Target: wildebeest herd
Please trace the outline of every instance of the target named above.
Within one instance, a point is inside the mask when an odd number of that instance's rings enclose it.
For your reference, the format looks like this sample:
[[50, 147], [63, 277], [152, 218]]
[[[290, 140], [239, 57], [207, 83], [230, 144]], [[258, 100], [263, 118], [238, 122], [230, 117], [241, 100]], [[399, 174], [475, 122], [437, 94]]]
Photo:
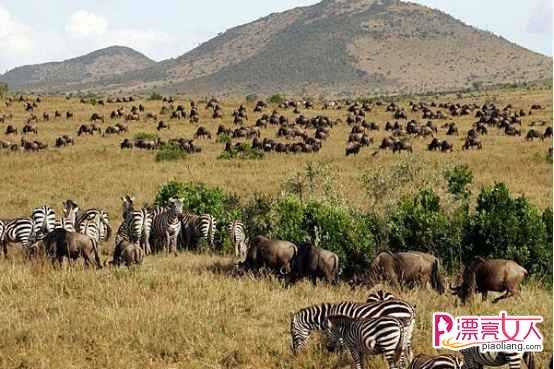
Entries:
[[[209, 214], [196, 215], [185, 210], [180, 199], [170, 198], [165, 207], [151, 207], [135, 208], [133, 196], [126, 195], [121, 198], [122, 207], [121, 218], [122, 222], [115, 234], [115, 246], [111, 260], [102, 262], [99, 244], [110, 239], [112, 231], [109, 215], [103, 209], [93, 208], [83, 210], [72, 200], [63, 201], [63, 216], [58, 217], [53, 209], [46, 205], [35, 208], [28, 217], [0, 221], [0, 241], [5, 255], [8, 243], [21, 243], [29, 259], [45, 254], [55, 265], [81, 258], [86, 265], [92, 264], [98, 267], [142, 264], [146, 255], [163, 252], [176, 254], [180, 248], [197, 249], [200, 240], [204, 240], [210, 248], [214, 247], [216, 220]], [[461, 355], [445, 354], [436, 356], [414, 355], [412, 351], [412, 337], [416, 316], [416, 307], [388, 292], [378, 291], [369, 296], [366, 302], [323, 303], [302, 309], [292, 316], [291, 323], [292, 351], [298, 354], [305, 345], [312, 331], [324, 331], [327, 336], [327, 348], [331, 351], [343, 347], [350, 351], [356, 368], [364, 368], [365, 356], [383, 354], [389, 368], [471, 368], [480, 368], [484, 365], [498, 366], [508, 364], [511, 369], [520, 368], [522, 359], [529, 369], [535, 368], [533, 353], [481, 353], [476, 349], [463, 349]], [[309, 239], [299, 245], [283, 240], [277, 240], [258, 235], [250, 239], [243, 223], [236, 219], [224, 228], [233, 247], [236, 261], [235, 273], [272, 273], [285, 278], [288, 285], [308, 276], [315, 284], [318, 278], [333, 284], [339, 282], [340, 260], [336, 253], [314, 246]], [[375, 256], [367, 272], [348, 281], [353, 287], [360, 286], [371, 288], [382, 281], [396, 287], [424, 287], [429, 285], [439, 294], [446, 293], [446, 279], [441, 270], [440, 260], [434, 256], [423, 252], [407, 251], [397, 253], [383, 252]], [[477, 291], [486, 301], [488, 292], [504, 292], [494, 302], [519, 294], [520, 284], [527, 274], [526, 270], [512, 260], [476, 258], [465, 269], [459, 286], [450, 286], [450, 291], [464, 303]]]
[[[225, 113], [220, 100], [213, 98], [204, 103], [211, 119], [217, 121], [232, 120], [232, 127], [220, 123], [215, 134], [204, 126], [198, 126], [193, 136], [189, 138], [175, 138], [166, 142], [158, 138], [124, 138], [119, 145], [123, 149], [138, 148], [152, 150], [157, 150], [169, 144], [188, 153], [197, 153], [202, 151], [196, 140], [203, 139], [225, 142], [224, 151], [240, 147], [241, 143], [232, 140], [251, 140], [250, 145], [253, 150], [281, 153], [318, 153], [335, 127], [346, 123], [351, 129], [346, 139], [345, 156], [356, 155], [364, 148], [375, 144], [375, 137], [371, 134], [382, 129], [389, 134], [382, 139], [373, 153], [374, 157], [382, 150], [414, 152], [413, 139], [428, 139], [427, 150], [446, 153], [458, 150], [483, 149], [482, 137], [494, 128], [504, 135], [518, 137], [522, 135], [522, 118], [532, 118], [533, 112], [545, 108], [538, 104], [532, 104], [528, 110], [513, 108], [511, 104], [500, 107], [491, 102], [480, 105], [464, 103], [410, 102], [406, 108], [395, 102], [387, 103], [381, 101], [359, 102], [349, 99], [321, 102], [321, 110], [346, 111], [342, 117], [332, 119], [322, 114], [310, 117], [304, 114], [314, 109], [316, 104], [310, 100], [285, 100], [268, 113], [269, 105], [263, 101], [258, 101], [252, 111], [257, 114], [252, 125], [248, 125], [249, 117], [246, 106], [242, 104], [230, 113]], [[112, 98], [96, 101], [96, 105], [132, 103], [133, 105], [116, 107], [108, 114], [94, 111], [85, 123], [80, 123], [75, 132], [80, 138], [97, 134], [104, 137], [130, 133], [129, 123], [136, 121], [152, 121], [157, 131], [170, 130], [175, 120], [177, 125], [186, 119], [195, 124], [200, 122], [200, 104], [191, 99], [188, 109], [184, 104], [175, 104], [174, 98], [164, 98], [159, 112], [147, 111], [143, 104], [134, 105], [137, 100], [133, 97], [124, 98]], [[11, 98], [6, 99], [6, 106], [9, 110], [15, 102], [21, 103], [28, 115], [20, 128], [11, 123], [14, 117], [12, 112], [0, 113], [0, 122], [5, 124], [4, 132], [7, 137], [22, 134], [19, 144], [7, 140], [0, 140], [0, 148], [12, 150], [35, 151], [47, 149], [48, 144], [38, 140], [24, 138], [30, 135], [38, 135], [40, 116], [34, 113], [41, 105], [42, 99], [21, 96], [17, 99]], [[544, 120], [531, 120], [524, 139], [528, 141], [552, 138], [552, 127]], [[462, 139], [458, 138], [459, 130], [456, 119], [465, 116], [474, 116], [475, 122]], [[70, 111], [63, 113], [57, 110], [51, 114], [45, 111], [42, 115], [43, 122], [59, 119], [74, 120], [74, 113]], [[390, 115], [391, 120], [381, 123], [369, 120], [371, 113], [378, 110]], [[75, 144], [75, 140], [67, 134], [56, 138], [55, 147], [59, 148]], [[273, 138], [263, 132], [271, 126], [277, 127]], [[102, 125], [108, 120], [116, 121], [103, 129]], [[294, 118], [282, 112], [292, 110]], [[87, 100], [81, 98], [81, 103], [88, 104]], [[445, 137], [439, 137], [443, 131]], [[415, 118], [409, 119], [408, 114]]]

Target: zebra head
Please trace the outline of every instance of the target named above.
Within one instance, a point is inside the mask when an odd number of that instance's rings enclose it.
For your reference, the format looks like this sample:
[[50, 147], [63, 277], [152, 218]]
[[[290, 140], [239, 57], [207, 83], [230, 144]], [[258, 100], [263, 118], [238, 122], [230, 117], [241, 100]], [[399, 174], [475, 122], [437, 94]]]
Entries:
[[63, 202], [62, 201], [63, 207], [63, 213], [66, 218], [70, 216], [73, 211], [75, 214], [76, 215], [79, 210], [80, 210], [78, 204], [76, 203], [72, 200], [69, 199]]
[[296, 354], [302, 350], [306, 343], [310, 335], [310, 329], [303, 321], [300, 316], [303, 311], [300, 311], [292, 316], [290, 330], [291, 334], [292, 342], [291, 348], [293, 353]]
[[353, 319], [343, 316], [331, 316], [327, 318], [324, 324], [324, 328], [326, 332], [327, 336], [327, 342], [326, 347], [329, 352], [333, 352], [341, 349], [344, 345], [344, 341], [345, 333], [347, 332], [353, 321]]
[[133, 203], [135, 198], [127, 194], [123, 197], [121, 197], [122, 203], [122, 216], [123, 220], [125, 220], [127, 216], [128, 213], [133, 210]]
[[170, 198], [168, 201], [169, 207], [171, 210], [175, 212], [175, 214], [180, 215], [182, 214], [183, 210], [183, 202], [179, 199], [174, 198]]

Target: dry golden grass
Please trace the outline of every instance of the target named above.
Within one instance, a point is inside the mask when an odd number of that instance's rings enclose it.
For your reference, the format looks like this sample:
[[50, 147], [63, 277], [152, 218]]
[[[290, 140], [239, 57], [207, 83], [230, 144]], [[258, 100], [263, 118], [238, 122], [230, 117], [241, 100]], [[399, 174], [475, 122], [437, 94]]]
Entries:
[[[337, 355], [327, 353], [317, 334], [312, 337], [306, 351], [295, 357], [290, 353], [290, 313], [303, 307], [322, 302], [335, 302], [347, 300], [363, 301], [369, 291], [363, 289], [352, 291], [348, 286], [331, 287], [304, 282], [286, 289], [279, 281], [268, 279], [235, 278], [209, 271], [214, 264], [225, 265], [229, 260], [217, 257], [185, 253], [177, 257], [149, 256], [143, 266], [135, 269], [103, 270], [54, 270], [47, 266], [34, 266], [1, 262], [0, 267], [0, 344], [0, 367], [5, 368], [245, 368], [255, 369], [280, 368], [347, 368], [350, 364], [349, 354]], [[417, 305], [417, 325], [413, 340], [415, 352], [431, 352], [431, 315], [433, 311], [448, 311], [454, 314], [473, 314], [496, 313], [503, 308], [511, 314], [541, 314], [546, 318], [541, 328], [546, 338], [545, 346], [549, 352], [538, 354], [538, 368], [545, 368], [552, 351], [552, 300], [550, 294], [533, 284], [525, 286], [520, 299], [508, 299], [494, 306], [491, 302], [481, 303], [479, 298], [462, 309], [449, 294], [440, 296], [430, 290], [409, 290], [398, 292], [405, 299]], [[385, 364], [380, 356], [369, 360], [369, 369], [383, 368]]]
[[[343, 368], [349, 365], [351, 359], [324, 353], [314, 339], [308, 351], [295, 358], [289, 353], [289, 313], [305, 306], [326, 301], [363, 300], [368, 291], [352, 291], [346, 287], [313, 287], [306, 282], [287, 289], [274, 280], [239, 279], [210, 272], [217, 261], [225, 265], [227, 260], [185, 253], [177, 257], [148, 257], [143, 267], [131, 270], [54, 270], [46, 266], [25, 264], [16, 258], [0, 262], [0, 368]], [[84, 207], [103, 207], [111, 214], [115, 229], [119, 225], [120, 195], [134, 193], [139, 202], [151, 202], [160, 185], [171, 179], [203, 182], [249, 198], [255, 191], [277, 194], [285, 180], [310, 162], [322, 160], [329, 165], [350, 205], [364, 208], [366, 203], [359, 179], [364, 171], [382, 167], [387, 168], [408, 154], [379, 153], [375, 158], [370, 155], [376, 148], [364, 149], [357, 158], [343, 156], [348, 129], [345, 124], [335, 128], [319, 154], [307, 155], [270, 154], [258, 161], [216, 160], [224, 145], [212, 141], [199, 140], [204, 152], [176, 162], [155, 162], [153, 152], [119, 150], [119, 143], [124, 136], [76, 138], [76, 146], [37, 153], [0, 153], [0, 172], [2, 176], [0, 218], [28, 216], [33, 207], [46, 203], [61, 211], [61, 201], [71, 198]], [[468, 164], [474, 172], [474, 194], [482, 186], [498, 181], [506, 182], [512, 192], [526, 195], [539, 208], [552, 205], [552, 165], [545, 158], [552, 141], [526, 143], [523, 138], [507, 137], [493, 129], [483, 138], [484, 150], [461, 152], [462, 136], [474, 121], [474, 117], [457, 118], [461, 136], [447, 139], [455, 142], [455, 152], [451, 154], [429, 153], [424, 149], [429, 140], [414, 139], [414, 158], [423, 168], [416, 176], [438, 178], [446, 167], [460, 163]], [[533, 284], [526, 286], [521, 299], [511, 299], [497, 305], [476, 303], [462, 309], [451, 296], [440, 296], [425, 290], [404, 291], [401, 295], [418, 306], [415, 352], [430, 352], [430, 318], [433, 311], [493, 313], [502, 308], [513, 314], [533, 313], [546, 316], [543, 328], [549, 353], [539, 355], [540, 368], [544, 368], [552, 346], [552, 294]], [[95, 111], [107, 114], [119, 104], [95, 107], [59, 97], [47, 97], [35, 113], [71, 110], [76, 119], [39, 122], [39, 138], [52, 146], [56, 137], [63, 134], [76, 135], [77, 127]], [[532, 120], [545, 120], [552, 126], [551, 90], [493, 91], [476, 97], [441, 96], [437, 101], [483, 102], [494, 101], [499, 107], [511, 103], [515, 109], [528, 111], [533, 102], [547, 107], [524, 119], [524, 133]], [[161, 133], [162, 138], [191, 137], [197, 126], [187, 122], [170, 121], [172, 129]], [[9, 122], [21, 128], [27, 115], [18, 102], [10, 108], [0, 107], [0, 113], [12, 112], [15, 118]], [[154, 121], [129, 123], [131, 139], [138, 132], [156, 132]], [[392, 117], [380, 106], [366, 117], [382, 125]], [[223, 104], [225, 125], [231, 126], [230, 112], [242, 101], [237, 99]], [[201, 107], [201, 123], [214, 133], [220, 122], [208, 119], [208, 112]], [[323, 114], [344, 119], [346, 111], [304, 111], [307, 116]], [[159, 112], [161, 102], [142, 101], [148, 111]], [[370, 369], [384, 366], [381, 359], [371, 360]], [[265, 129], [263, 135], [274, 137], [277, 127]], [[104, 257], [112, 250], [111, 242], [103, 247]], [[382, 131], [373, 134], [377, 143], [386, 133]], [[256, 122], [249, 106], [250, 125]], [[408, 117], [420, 119], [420, 114], [409, 113]], [[6, 139], [19, 142], [19, 137]]]

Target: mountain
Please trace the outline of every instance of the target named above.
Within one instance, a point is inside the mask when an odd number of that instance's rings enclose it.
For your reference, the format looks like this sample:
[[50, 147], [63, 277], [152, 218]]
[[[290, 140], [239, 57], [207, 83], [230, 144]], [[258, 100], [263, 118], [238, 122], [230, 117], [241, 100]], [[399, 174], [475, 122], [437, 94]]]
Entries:
[[95, 83], [106, 77], [114, 77], [115, 75], [152, 66], [156, 63], [144, 55], [128, 47], [112, 46], [75, 58], [59, 62], [52, 62], [41, 64], [24, 66], [15, 68], [0, 77], [0, 81], [8, 83], [11, 89], [60, 90], [68, 90], [78, 85]]
[[324, 0], [318, 4], [269, 15], [253, 22], [230, 29], [181, 56], [116, 75], [108, 74], [96, 81], [89, 81], [69, 87], [85, 89], [148, 91], [153, 89], [165, 92], [180, 91], [195, 94], [269, 94], [277, 92], [314, 95], [318, 94], [337, 95], [377, 93], [409, 93], [463, 88], [479, 85], [528, 81], [552, 78], [552, 59], [519, 46], [489, 32], [478, 30], [442, 12], [417, 4], [395, 0]]

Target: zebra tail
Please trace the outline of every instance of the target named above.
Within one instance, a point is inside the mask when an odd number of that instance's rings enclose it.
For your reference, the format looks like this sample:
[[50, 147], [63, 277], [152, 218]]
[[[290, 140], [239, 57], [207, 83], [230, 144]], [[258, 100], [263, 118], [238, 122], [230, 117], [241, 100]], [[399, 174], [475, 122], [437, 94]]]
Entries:
[[525, 352], [523, 356], [524, 361], [528, 369], [534, 369], [536, 368], [535, 363], [535, 356], [533, 352]]

